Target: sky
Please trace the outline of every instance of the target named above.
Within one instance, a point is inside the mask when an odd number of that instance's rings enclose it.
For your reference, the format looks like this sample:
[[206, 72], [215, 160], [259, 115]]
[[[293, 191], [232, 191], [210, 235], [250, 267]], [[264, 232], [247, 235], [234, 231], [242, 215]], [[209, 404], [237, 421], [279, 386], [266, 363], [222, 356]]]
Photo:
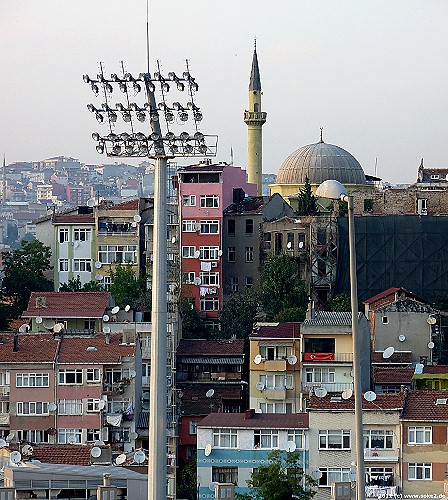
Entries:
[[[240, 0], [149, 0], [150, 52], [151, 72], [159, 59], [163, 73], [184, 71], [186, 58], [200, 88], [195, 100], [205, 116], [200, 131], [219, 136], [217, 161], [230, 161], [230, 149], [234, 154], [234, 163], [247, 168], [247, 128], [242, 119], [248, 100], [248, 88], [254, 41], [256, 37], [263, 93], [262, 109], [267, 112], [267, 121], [263, 128], [263, 173], [275, 173], [289, 154], [304, 145], [317, 142], [322, 126], [324, 141], [344, 148], [356, 157], [367, 174], [374, 174], [376, 162], [378, 176], [391, 183], [413, 183], [422, 157], [426, 167], [448, 168], [448, 2], [443, 0]], [[98, 104], [88, 85], [82, 81], [82, 74], [97, 75], [99, 61], [103, 62], [107, 74], [119, 72], [121, 60], [132, 74], [146, 71], [146, 0], [0, 0], [0, 153], [6, 154], [6, 162], [42, 160], [52, 156], [62, 155], [74, 157], [85, 163], [104, 163], [110, 161], [96, 152], [91, 133], [104, 131], [85, 107], [90, 102]], [[180, 165], [192, 162], [180, 159]]]

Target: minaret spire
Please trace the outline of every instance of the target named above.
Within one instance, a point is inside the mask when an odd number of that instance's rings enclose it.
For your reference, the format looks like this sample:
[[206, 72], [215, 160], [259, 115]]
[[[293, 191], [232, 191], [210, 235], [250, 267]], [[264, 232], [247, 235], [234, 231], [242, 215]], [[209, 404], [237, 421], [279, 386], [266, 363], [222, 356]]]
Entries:
[[260, 73], [258, 63], [256, 37], [254, 40], [254, 48], [249, 85], [249, 108], [245, 113], [244, 120], [248, 127], [248, 163], [247, 170], [249, 183], [253, 183], [257, 184], [257, 195], [262, 196], [262, 127], [266, 121], [267, 113], [262, 111], [261, 104], [261, 98], [262, 94]]

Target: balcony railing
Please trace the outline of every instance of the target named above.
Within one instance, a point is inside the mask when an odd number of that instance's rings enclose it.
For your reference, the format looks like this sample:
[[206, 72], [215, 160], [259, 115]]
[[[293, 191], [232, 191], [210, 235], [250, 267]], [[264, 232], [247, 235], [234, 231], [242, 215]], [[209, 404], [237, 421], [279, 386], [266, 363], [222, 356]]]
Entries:
[[366, 486], [365, 489], [366, 494], [366, 498], [375, 498], [379, 499], [384, 498], [389, 499], [398, 497], [398, 486], [389, 486], [385, 487], [379, 486]]
[[353, 353], [324, 353], [304, 352], [303, 355], [303, 361], [308, 362], [353, 362]]
[[364, 457], [365, 461], [383, 461], [398, 462], [399, 456], [399, 449], [397, 448], [388, 449], [378, 448], [371, 448], [369, 449], [364, 449]]
[[338, 382], [334, 383], [330, 383], [322, 382], [324, 383], [316, 382], [302, 382], [302, 392], [309, 393], [311, 389], [315, 389], [319, 387], [323, 388], [329, 393], [339, 393], [344, 391], [348, 389], [353, 389], [352, 383], [340, 383]]

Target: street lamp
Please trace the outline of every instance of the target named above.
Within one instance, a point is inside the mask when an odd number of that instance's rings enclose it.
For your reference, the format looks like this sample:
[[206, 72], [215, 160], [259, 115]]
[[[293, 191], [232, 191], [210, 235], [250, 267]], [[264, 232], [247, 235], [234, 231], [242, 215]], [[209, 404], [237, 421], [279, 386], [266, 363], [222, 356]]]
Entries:
[[[84, 82], [90, 86], [96, 97], [102, 96], [103, 103], [99, 106], [88, 104], [87, 109], [93, 113], [99, 123], [108, 127], [107, 134], [92, 133], [92, 138], [97, 142], [96, 151], [111, 157], [146, 157], [155, 159], [153, 258], [151, 359], [148, 476], [148, 500], [166, 500], [167, 493], [167, 295], [166, 189], [167, 181], [167, 159], [176, 157], [216, 156], [217, 136], [205, 136], [199, 129], [202, 113], [195, 103], [194, 98], [199, 86], [190, 74], [187, 60], [186, 69], [179, 77], [173, 72], [163, 75], [157, 62], [157, 70], [152, 75], [148, 72], [134, 76], [125, 70], [123, 62], [121, 75], [114, 73], [106, 77], [100, 62], [100, 73], [94, 78], [84, 75]], [[184, 106], [177, 101], [169, 105], [166, 98], [171, 89], [188, 92], [188, 103]], [[194, 123], [194, 131], [190, 133], [182, 129], [191, 117]], [[136, 129], [146, 121], [150, 123], [151, 132], [140, 132]], [[120, 117], [127, 131], [119, 132], [115, 131]], [[135, 100], [142, 91], [145, 95], [144, 102], [139, 105]], [[121, 102], [111, 103], [115, 88]]]
[[316, 193], [317, 197], [343, 201], [347, 203], [348, 209], [349, 244], [350, 266], [350, 280], [351, 304], [354, 377], [355, 420], [355, 436], [356, 458], [357, 500], [365, 500], [364, 446], [363, 439], [362, 414], [362, 399], [361, 374], [362, 343], [360, 341], [358, 330], [358, 301], [356, 267], [355, 230], [354, 225], [353, 198], [339, 181], [333, 180], [327, 180], [318, 186]]

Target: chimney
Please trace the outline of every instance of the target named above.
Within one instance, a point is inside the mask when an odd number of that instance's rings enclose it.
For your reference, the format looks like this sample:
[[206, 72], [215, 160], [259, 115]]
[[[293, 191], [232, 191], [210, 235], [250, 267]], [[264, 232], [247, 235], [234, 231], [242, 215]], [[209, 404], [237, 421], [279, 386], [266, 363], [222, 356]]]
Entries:
[[306, 315], [306, 319], [309, 320], [313, 319], [315, 318], [315, 314], [314, 301], [313, 301], [310, 296], [309, 300]]
[[13, 352], [18, 352], [18, 332], [16, 332], [14, 333], [13, 342]]
[[111, 474], [107, 473], [103, 473], [103, 486], [107, 487], [110, 486], [111, 482], [110, 480]]
[[253, 409], [248, 409], [250, 410], [246, 410], [245, 415], [245, 420], [249, 420], [253, 418], [255, 414], [255, 410]]
[[109, 345], [110, 343], [110, 333], [106, 333], [105, 336], [105, 344]]

